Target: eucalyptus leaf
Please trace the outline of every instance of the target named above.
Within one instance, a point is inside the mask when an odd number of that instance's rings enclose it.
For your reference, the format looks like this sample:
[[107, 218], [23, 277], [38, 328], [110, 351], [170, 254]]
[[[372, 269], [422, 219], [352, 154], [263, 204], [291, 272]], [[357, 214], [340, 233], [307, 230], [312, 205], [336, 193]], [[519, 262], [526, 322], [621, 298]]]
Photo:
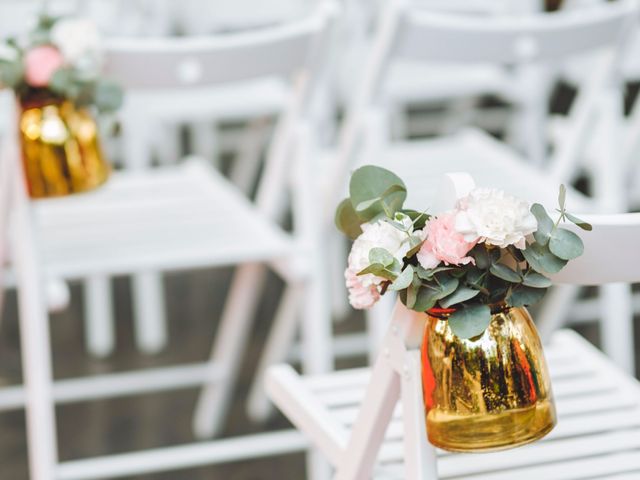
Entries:
[[413, 309], [415, 305], [420, 287], [420, 284], [413, 282], [404, 290], [400, 291], [400, 297], [408, 308]]
[[559, 188], [558, 201], [560, 208], [560, 209], [564, 211], [565, 207], [566, 193], [566, 188], [562, 183]]
[[415, 210], [407, 209], [402, 209], [402, 213], [406, 214], [411, 220], [413, 223], [413, 228], [416, 230], [421, 230], [425, 225], [430, 216], [424, 212], [419, 212]]
[[535, 240], [540, 244], [545, 246], [548, 242], [554, 227], [554, 222], [549, 216], [544, 208], [541, 204], [536, 203], [531, 206], [531, 212], [537, 220], [537, 230], [533, 233]]
[[23, 79], [24, 71], [22, 63], [18, 61], [10, 61], [0, 60], [0, 86], [11, 88], [15, 88]]
[[507, 302], [510, 306], [517, 307], [525, 306], [535, 304], [543, 298], [547, 290], [546, 288], [536, 288], [522, 285], [513, 289], [507, 299]]
[[508, 282], [514, 283], [518, 283], [522, 282], [522, 277], [515, 271], [509, 267], [503, 264], [495, 264], [491, 265], [490, 269], [490, 273], [495, 276]]
[[439, 275], [437, 278], [438, 283], [436, 285], [437, 290], [436, 295], [436, 299], [441, 299], [446, 297], [453, 293], [458, 287], [460, 282], [457, 278], [451, 276], [445, 275]]
[[567, 261], [556, 256], [549, 250], [548, 245], [546, 246], [535, 243], [527, 246], [526, 250], [522, 250], [522, 253], [526, 260], [532, 268], [538, 272], [557, 273], [566, 265]]
[[[367, 221], [382, 213], [389, 213], [393, 214], [401, 208], [403, 203], [406, 198], [406, 188], [403, 181], [396, 175], [388, 170], [380, 167], [370, 165], [366, 165], [355, 170], [351, 177], [349, 188], [351, 202], [361, 219]], [[376, 199], [380, 200], [373, 202], [366, 210], [358, 210], [357, 207], [363, 203], [371, 201]]]
[[558, 228], [554, 230], [549, 242], [549, 249], [554, 255], [564, 260], [570, 260], [579, 257], [584, 252], [584, 246], [580, 237], [573, 232], [562, 228]]
[[416, 300], [412, 308], [416, 311], [423, 312], [427, 311], [429, 309], [434, 307], [437, 301], [437, 292], [432, 289], [424, 287], [421, 287], [417, 292]]
[[362, 222], [357, 215], [349, 199], [343, 199], [336, 209], [335, 220], [336, 227], [351, 239], [354, 240], [362, 233], [361, 224]]
[[73, 73], [70, 68], [59, 68], [54, 72], [49, 81], [49, 88], [54, 92], [66, 96], [68, 91], [72, 88], [73, 81], [74, 83]]
[[412, 282], [414, 278], [414, 270], [412, 265], [408, 265], [397, 278], [393, 282], [389, 287], [390, 290], [398, 291], [407, 288]]
[[567, 212], [565, 212], [565, 214], [566, 218], [580, 228], [586, 231], [591, 231], [592, 229], [592, 225], [585, 221], [579, 218], [574, 215]]
[[376, 197], [376, 198], [364, 201], [355, 206], [355, 211], [359, 213], [365, 211], [377, 203], [381, 201], [381, 197]]
[[384, 265], [377, 263], [370, 265], [356, 274], [359, 276], [361, 275], [372, 274], [384, 278], [390, 281], [394, 281], [397, 277], [396, 273], [384, 267]]
[[460, 338], [465, 339], [475, 337], [482, 334], [491, 322], [491, 313], [488, 305], [475, 305], [462, 308], [451, 314], [448, 320], [450, 328], [454, 334]]
[[102, 80], [97, 81], [95, 87], [95, 104], [100, 112], [112, 112], [118, 109], [122, 105], [123, 99], [123, 93], [121, 88], [113, 82], [100, 79]]
[[461, 303], [477, 296], [480, 292], [477, 290], [461, 285], [455, 291], [455, 292], [439, 301], [440, 306], [444, 308], [448, 308], [457, 304]]
[[553, 284], [550, 279], [543, 275], [534, 271], [529, 271], [524, 277], [522, 284], [529, 287], [538, 288], [545, 288], [549, 287]]
[[415, 235], [411, 235], [409, 238], [410, 249], [407, 252], [405, 256], [408, 258], [410, 258], [417, 254], [421, 247], [422, 247], [423, 241], [419, 236]]
[[491, 266], [492, 262], [492, 258], [489, 253], [489, 252], [484, 244], [477, 245], [471, 250], [470, 255], [474, 258], [476, 262], [476, 266], [480, 269], [487, 269]]
[[394, 257], [390, 252], [383, 248], [375, 247], [370, 250], [368, 256], [369, 262], [373, 264], [381, 264], [385, 267], [389, 266], [393, 263]]

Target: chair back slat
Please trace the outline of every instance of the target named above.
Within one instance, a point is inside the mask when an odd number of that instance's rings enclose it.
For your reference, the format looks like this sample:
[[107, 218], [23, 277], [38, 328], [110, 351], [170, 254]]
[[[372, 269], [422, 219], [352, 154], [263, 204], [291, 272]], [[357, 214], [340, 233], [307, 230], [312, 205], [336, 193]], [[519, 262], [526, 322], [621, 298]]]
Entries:
[[398, 56], [427, 61], [464, 62], [482, 62], [516, 64], [525, 61], [546, 61], [578, 54], [616, 43], [631, 24], [632, 14], [637, 11], [636, 1], [626, 0], [588, 9], [579, 13], [573, 12], [546, 13], [523, 16], [494, 16], [445, 14], [417, 8], [405, 9], [402, 26], [396, 46]]
[[314, 43], [326, 28], [333, 11], [323, 4], [308, 17], [298, 21], [248, 32], [234, 33], [199, 37], [153, 38], [111, 38], [106, 47], [106, 74], [127, 88], [178, 88], [221, 84], [268, 76], [278, 76], [287, 77], [304, 68], [311, 66]]
[[583, 255], [569, 262], [563, 270], [557, 274], [550, 276], [554, 282], [581, 285], [596, 285], [619, 282], [626, 282], [631, 283], [640, 282], [640, 213], [600, 215], [584, 216], [584, 219], [593, 224], [593, 230], [589, 232], [584, 232], [572, 225], [563, 227], [574, 230], [582, 238], [585, 248]]

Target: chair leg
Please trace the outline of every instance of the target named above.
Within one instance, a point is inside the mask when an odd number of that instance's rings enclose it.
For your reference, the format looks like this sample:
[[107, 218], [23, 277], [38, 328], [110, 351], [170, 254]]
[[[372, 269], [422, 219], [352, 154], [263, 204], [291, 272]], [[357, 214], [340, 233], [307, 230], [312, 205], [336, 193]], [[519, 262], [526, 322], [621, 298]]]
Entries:
[[250, 119], [246, 126], [241, 138], [241, 142], [237, 152], [237, 156], [234, 161], [229, 174], [231, 181], [247, 194], [250, 194], [256, 180], [260, 166], [261, 155], [265, 145], [267, 132], [269, 131], [269, 126], [268, 119], [262, 118]]
[[86, 348], [91, 355], [100, 358], [106, 357], [113, 352], [115, 344], [114, 323], [112, 307], [112, 292], [110, 278], [103, 276], [92, 276], [84, 281], [84, 304], [85, 328], [85, 336]]
[[617, 283], [600, 286], [600, 328], [603, 351], [620, 367], [626, 372], [633, 375], [635, 370], [634, 346], [633, 315], [631, 288], [628, 284]]
[[144, 353], [153, 354], [157, 353], [165, 347], [167, 343], [168, 331], [164, 301], [164, 287], [161, 273], [149, 271], [136, 273], [132, 278], [135, 336], [138, 347]]
[[193, 420], [193, 428], [195, 435], [201, 438], [207, 438], [213, 436], [219, 432], [226, 414], [242, 359], [242, 354], [249, 337], [249, 329], [266, 277], [266, 268], [260, 264], [246, 264], [239, 267], [233, 278], [221, 320], [220, 326], [211, 352], [210, 361], [220, 367], [226, 374], [225, 381], [204, 385], [198, 399]]
[[389, 324], [389, 320], [392, 316], [393, 308], [396, 300], [395, 295], [384, 295], [373, 308], [365, 312], [365, 316], [367, 325], [368, 350], [370, 366], [374, 364], [377, 358], [380, 346], [388, 329]]
[[306, 459], [307, 480], [330, 480], [333, 470], [330, 464], [320, 451], [314, 449], [310, 449], [307, 454]]
[[46, 311], [46, 303], [43, 278], [38, 274], [39, 263], [36, 253], [28, 206], [18, 207], [16, 218], [15, 266], [18, 282], [19, 317], [21, 334], [21, 353], [23, 362], [26, 397], [27, 435], [29, 454], [30, 480], [53, 480], [57, 461], [57, 445], [55, 419], [55, 409], [52, 391], [53, 381], [52, 374], [49, 320]]
[[299, 319], [300, 301], [304, 292], [302, 285], [289, 285], [285, 290], [277, 311], [261, 357], [255, 372], [252, 386], [248, 397], [247, 406], [248, 415], [255, 421], [264, 421], [271, 412], [271, 405], [264, 390], [264, 377], [266, 369], [270, 366], [285, 361], [293, 343]]
[[332, 333], [332, 326], [328, 293], [328, 287], [325, 283], [324, 270], [319, 267], [312, 270], [311, 277], [306, 281], [305, 308], [302, 314], [301, 330], [302, 358], [302, 367], [305, 374], [325, 373], [333, 370]]
[[217, 133], [217, 126], [205, 121], [206, 122], [198, 122], [190, 125], [190, 129], [192, 145], [191, 149], [193, 154], [202, 158], [205, 158], [209, 161], [217, 168], [219, 167], [219, 157]]
[[334, 319], [344, 319], [351, 311], [348, 300], [347, 292], [344, 286], [344, 272], [346, 268], [346, 260], [348, 256], [347, 243], [342, 235], [337, 233], [328, 235], [328, 245], [330, 266], [331, 284], [332, 311]]

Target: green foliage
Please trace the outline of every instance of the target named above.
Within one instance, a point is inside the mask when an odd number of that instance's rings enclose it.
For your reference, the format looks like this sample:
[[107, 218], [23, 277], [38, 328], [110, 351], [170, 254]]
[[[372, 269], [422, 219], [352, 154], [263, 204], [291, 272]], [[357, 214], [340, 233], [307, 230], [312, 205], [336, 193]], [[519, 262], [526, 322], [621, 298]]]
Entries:
[[393, 282], [389, 287], [390, 290], [394, 290], [396, 291], [404, 289], [408, 287], [412, 282], [414, 278], [414, 270], [412, 265], [408, 265], [402, 272]]
[[537, 220], [537, 231], [533, 233], [536, 242], [543, 246], [547, 244], [549, 240], [554, 227], [554, 223], [542, 205], [536, 203], [532, 205], [530, 210]]
[[545, 288], [550, 287], [552, 283], [550, 279], [541, 274], [531, 270], [524, 276], [522, 283], [523, 285], [536, 288]]
[[548, 245], [544, 246], [537, 243], [529, 244], [522, 252], [526, 260], [533, 269], [539, 272], [556, 273], [558, 272], [566, 265], [567, 261], [556, 256], [549, 250]]
[[513, 289], [507, 299], [507, 304], [513, 307], [520, 307], [534, 304], [542, 299], [546, 292], [546, 288], [536, 288], [522, 285]]
[[471, 299], [475, 297], [480, 294], [480, 291], [463, 285], [459, 285], [459, 287], [450, 295], [442, 299], [439, 303], [441, 307], [446, 308], [456, 305]]
[[373, 248], [369, 251], [369, 261], [373, 264], [377, 263], [381, 264], [385, 267], [392, 265], [394, 261], [393, 255], [385, 249], [377, 247]]
[[490, 273], [496, 277], [512, 283], [521, 283], [522, 279], [521, 275], [509, 267], [503, 264], [492, 264], [489, 269]]
[[462, 308], [451, 314], [448, 320], [450, 328], [455, 335], [463, 339], [472, 338], [482, 334], [489, 324], [491, 320], [491, 313], [489, 305], [474, 305]]
[[566, 229], [560, 228], [556, 228], [553, 232], [549, 241], [549, 250], [556, 256], [564, 260], [570, 260], [579, 257], [584, 252], [584, 246], [582, 241], [578, 235]]
[[407, 195], [404, 183], [398, 176], [386, 169], [376, 166], [368, 165], [359, 168], [352, 173], [349, 188], [351, 202], [358, 216], [364, 221], [369, 221], [381, 215], [391, 218], [402, 206]]
[[336, 210], [335, 219], [335, 223], [338, 229], [353, 240], [359, 236], [362, 232], [361, 226], [362, 222], [355, 211], [350, 200], [348, 198], [341, 201]]

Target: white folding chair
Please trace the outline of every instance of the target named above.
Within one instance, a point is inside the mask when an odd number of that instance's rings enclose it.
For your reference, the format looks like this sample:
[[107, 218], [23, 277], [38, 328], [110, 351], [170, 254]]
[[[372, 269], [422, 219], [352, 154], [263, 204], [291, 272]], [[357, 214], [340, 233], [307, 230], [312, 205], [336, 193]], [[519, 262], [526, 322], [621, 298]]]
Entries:
[[[287, 431], [104, 457], [58, 463], [55, 412], [55, 404], [82, 401], [202, 385], [211, 386], [220, 410], [228, 403], [256, 304], [255, 291], [264, 279], [262, 262], [274, 267], [289, 287], [305, 297], [304, 365], [316, 372], [330, 367], [330, 319], [325, 309], [321, 264], [313, 254], [317, 244], [314, 184], [309, 166], [313, 153], [314, 137], [308, 122], [308, 106], [324, 64], [336, 10], [331, 2], [322, 4], [305, 19], [251, 33], [183, 39], [111, 40], [107, 49], [107, 70], [111, 76], [129, 89], [186, 87], [231, 82], [271, 74], [292, 80], [292, 94], [273, 140], [255, 205], [213, 169], [195, 158], [181, 165], [138, 172], [117, 172], [102, 189], [80, 196], [31, 202], [26, 194], [16, 142], [3, 142], [2, 181], [12, 187], [10, 204], [1, 206], [11, 214], [11, 272], [17, 281], [25, 385], [0, 389], [0, 409], [26, 408], [31, 479], [40, 480], [118, 477], [300, 450], [306, 447], [297, 434]], [[111, 276], [146, 270], [161, 271], [232, 265], [240, 265], [230, 289], [210, 359], [202, 363], [57, 381], [52, 376], [50, 335], [43, 288], [47, 275], [70, 279], [98, 275]], [[285, 191], [293, 196], [294, 224], [292, 233], [286, 233], [273, 219]], [[217, 412], [217, 421], [224, 419], [224, 411]], [[15, 130], [7, 138], [17, 139]]]
[[[368, 478], [442, 480], [447, 479], [522, 480], [572, 480], [604, 478], [640, 479], [640, 384], [620, 370], [592, 346], [573, 332], [566, 330], [556, 332], [545, 349], [557, 404], [558, 426], [542, 440], [517, 449], [479, 455], [449, 453], [437, 450], [428, 443], [422, 393], [420, 348], [426, 315], [409, 310], [398, 301], [380, 354], [372, 369], [345, 370], [324, 375], [300, 376], [288, 365], [274, 366], [267, 373], [267, 389], [272, 399], [291, 421], [324, 453], [336, 470], [335, 480], [363, 480]], [[584, 234], [585, 253], [554, 278], [558, 282], [586, 285], [640, 281], [637, 259], [637, 246], [640, 241], [640, 214], [590, 215], [594, 230]], [[461, 184], [449, 191], [459, 192]]]
[[[206, 85], [201, 88], [167, 90], [160, 92], [130, 92], [128, 102], [119, 114], [122, 127], [121, 157], [124, 168], [135, 169], [150, 168], [154, 158], [162, 165], [172, 165], [180, 156], [183, 127], [188, 129], [190, 141], [190, 153], [206, 158], [219, 168], [220, 153], [230, 151], [236, 154], [230, 168], [229, 176], [236, 185], [248, 194], [256, 183], [267, 138], [271, 132], [269, 119], [278, 117], [284, 110], [290, 95], [289, 84], [278, 77], [263, 77], [226, 85]], [[289, 22], [309, 12], [318, 0], [303, 2], [284, 2], [276, 9], [274, 4], [265, 9], [256, 4], [248, 16], [247, 4], [215, 4], [198, 0], [184, 2], [147, 2], [144, 9], [167, 21], [164, 32], [155, 32], [167, 36], [178, 32], [187, 36], [244, 31]], [[132, 279], [133, 314], [137, 344], [143, 352], [156, 353], [165, 347], [167, 340], [166, 312], [162, 301], [163, 293], [162, 277], [157, 271], [136, 272]], [[87, 342], [89, 350], [100, 357], [111, 353], [114, 347], [113, 323], [110, 308], [111, 297], [110, 280], [103, 277], [94, 277], [87, 282]], [[219, 124], [224, 122], [238, 122], [246, 125], [234, 136], [222, 134]], [[123, 16], [131, 2], [106, 2]], [[94, 0], [93, 4], [100, 6], [105, 2]]]
[[[438, 174], [451, 170], [469, 171], [484, 185], [501, 188], [525, 199], [539, 201], [553, 209], [555, 205], [558, 183], [569, 182], [580, 168], [580, 155], [591, 133], [596, 111], [602, 113], [607, 127], [600, 132], [606, 134], [609, 155], [598, 159], [593, 176], [593, 195], [590, 199], [570, 188], [567, 199], [574, 210], [583, 212], [612, 211], [611, 192], [622, 191], [624, 179], [618, 167], [622, 161], [617, 152], [621, 97], [617, 68], [622, 47], [636, 19], [637, 7], [634, 1], [608, 3], [587, 11], [532, 15], [520, 18], [506, 17], [480, 18], [430, 12], [416, 8], [401, 0], [389, 0], [364, 70], [363, 79], [347, 115], [341, 133], [340, 146], [331, 178], [345, 179], [348, 169], [359, 162], [386, 165], [407, 180], [412, 199], [417, 205], [430, 205], [436, 190]], [[574, 56], [592, 54], [592, 81], [587, 91], [581, 91], [570, 113], [570, 126], [544, 169], [535, 168], [505, 144], [478, 130], [469, 129], [450, 135], [426, 140], [398, 142], [388, 140], [384, 107], [384, 83], [391, 65], [398, 59], [440, 63], [495, 63], [500, 65], [533, 67], [557, 63]], [[607, 285], [600, 290], [615, 303], [616, 313], [607, 317], [607, 328], [602, 328], [607, 353], [628, 371], [633, 371], [633, 349], [628, 287]], [[327, 203], [341, 196], [343, 184], [328, 192]], [[563, 288], [559, 297], [571, 297], [572, 288]], [[549, 323], [551, 315], [540, 316]]]

